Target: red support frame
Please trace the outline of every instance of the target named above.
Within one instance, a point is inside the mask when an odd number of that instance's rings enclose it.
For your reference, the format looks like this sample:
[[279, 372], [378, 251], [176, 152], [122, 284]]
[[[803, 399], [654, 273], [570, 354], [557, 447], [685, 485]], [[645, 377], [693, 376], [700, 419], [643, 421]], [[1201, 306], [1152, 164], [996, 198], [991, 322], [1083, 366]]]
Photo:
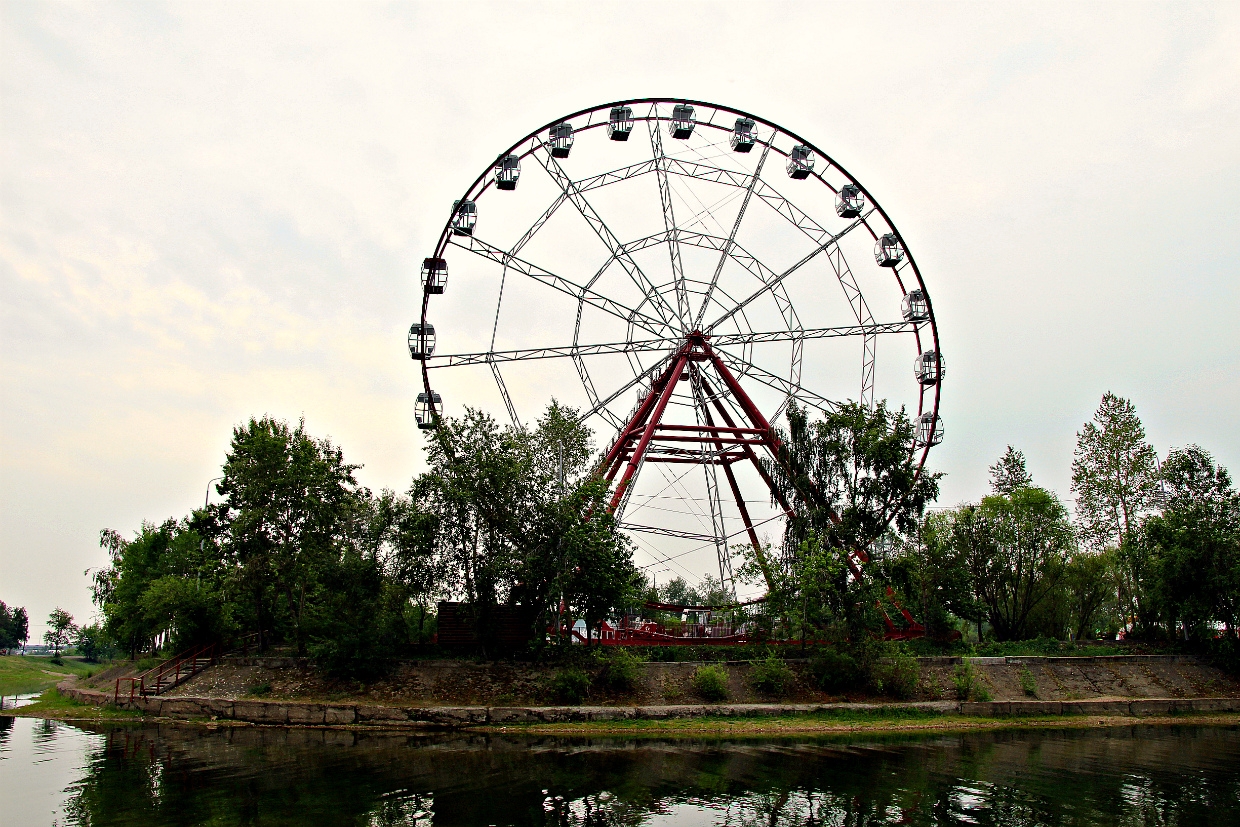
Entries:
[[[710, 346], [708, 336], [696, 331], [690, 334], [621, 430], [599, 466], [599, 472], [610, 484], [624, 468], [607, 507], [613, 514], [621, 506], [644, 461], [692, 464], [721, 464], [750, 541], [761, 559], [764, 554], [731, 464], [747, 459], [754, 467], [775, 500], [788, 516], [793, 515], [792, 507], [776, 486], [754, 450], [755, 446], [765, 447], [774, 461], [778, 462], [781, 443], [771, 425], [724, 362]], [[725, 424], [717, 425], [705, 398], [699, 402], [706, 423], [698, 425], [662, 424], [662, 418], [680, 380], [685, 377], [690, 362], [711, 366], [747, 421], [739, 425], [701, 370], [696, 367], [703, 391]], [[695, 443], [715, 449], [714, 458], [648, 453], [654, 442], [677, 444]], [[884, 610], [888, 638], [922, 637], [926, 630], [895, 599], [889, 587], [888, 598], [908, 623], [907, 630], [898, 630]], [[870, 559], [862, 549], [844, 549], [844, 560], [855, 578], [863, 576], [859, 564]], [[838, 522], [838, 516], [830, 511], [831, 520]]]

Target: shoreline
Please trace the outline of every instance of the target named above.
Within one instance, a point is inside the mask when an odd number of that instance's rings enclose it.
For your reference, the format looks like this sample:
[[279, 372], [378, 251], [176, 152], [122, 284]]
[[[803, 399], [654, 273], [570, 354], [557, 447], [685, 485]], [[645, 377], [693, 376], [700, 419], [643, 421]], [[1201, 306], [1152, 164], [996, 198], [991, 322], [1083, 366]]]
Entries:
[[118, 708], [105, 693], [78, 688], [66, 680], [31, 705], [7, 711], [9, 715], [83, 723], [121, 723], [174, 725], [216, 729], [253, 726], [295, 729], [322, 729], [419, 734], [465, 733], [546, 736], [687, 737], [783, 737], [955, 733], [979, 731], [1047, 729], [1101, 729], [1118, 727], [1179, 725], [1240, 726], [1240, 698], [1124, 699], [1084, 701], [922, 702], [796, 704], [704, 704], [649, 707], [380, 707], [361, 704], [185, 698], [144, 698]]

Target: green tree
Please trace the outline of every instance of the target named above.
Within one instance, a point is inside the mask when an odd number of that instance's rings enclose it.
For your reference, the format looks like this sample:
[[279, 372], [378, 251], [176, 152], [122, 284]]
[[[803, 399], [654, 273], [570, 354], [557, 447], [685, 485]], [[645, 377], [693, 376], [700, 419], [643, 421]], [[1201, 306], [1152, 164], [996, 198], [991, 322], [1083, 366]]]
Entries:
[[77, 651], [86, 661], [94, 663], [113, 657], [115, 653], [115, 649], [109, 637], [99, 624], [92, 624], [78, 628], [74, 643]]
[[53, 648], [54, 657], [59, 657], [60, 651], [71, 643], [77, 630], [74, 624], [72, 615], [57, 606], [50, 614], [47, 621], [48, 629], [42, 636], [46, 645]]
[[916, 535], [901, 546], [885, 569], [893, 586], [899, 593], [903, 603], [926, 628], [930, 637], [943, 637], [956, 630], [957, 619], [976, 623], [985, 618], [985, 610], [975, 591], [971, 570], [971, 546], [965, 538], [970, 512], [962, 508], [928, 514], [920, 525]]
[[444, 418], [428, 444], [429, 471], [416, 480], [410, 493], [427, 536], [431, 536], [441, 575], [440, 593], [460, 595], [470, 607], [478, 635], [485, 648], [493, 648], [493, 609], [500, 604], [518, 603], [532, 609], [535, 630], [547, 627], [564, 603], [569, 618], [582, 617], [592, 627], [616, 609], [636, 599], [639, 579], [631, 561], [631, 549], [606, 507], [607, 485], [592, 477], [590, 431], [579, 423], [576, 411], [553, 402], [533, 430], [499, 426], [491, 417], [469, 408], [462, 418]]
[[997, 494], [984, 498], [975, 511], [971, 512], [959, 536], [969, 544], [966, 553], [974, 557], [973, 572], [976, 592], [986, 607], [988, 620], [999, 640], [1018, 640], [1028, 636], [1035, 612], [1059, 585], [1068, 557], [1075, 548], [1074, 532], [1066, 509], [1053, 493], [1037, 487], [1015, 489], [1010, 495]]
[[1119, 619], [1116, 615], [1118, 550], [1109, 549], [1102, 552], [1078, 551], [1072, 554], [1064, 571], [1063, 583], [1067, 625], [1072, 635], [1077, 640], [1097, 637], [1101, 634], [1113, 636], [1119, 627]]
[[848, 555], [862, 555], [892, 527], [905, 535], [915, 530], [926, 505], [937, 497], [940, 473], [918, 473], [914, 449], [915, 429], [903, 410], [890, 411], [884, 401], [872, 408], [848, 401], [816, 422], [810, 420], [806, 411], [795, 404], [788, 406], [788, 431], [777, 431], [779, 445], [774, 460], [763, 462], [781, 499], [792, 507], [793, 516], [787, 521], [784, 540], [786, 565], [784, 572], [750, 549], [745, 572], [760, 571], [768, 586], [770, 610], [805, 637], [826, 626], [849, 629], [845, 634], [859, 635], [881, 623], [881, 615], [875, 608], [881, 591], [872, 579], [852, 576]]
[[368, 511], [360, 553], [362, 557], [374, 560], [384, 580], [388, 601], [397, 600], [406, 605], [402, 612], [410, 628], [406, 636], [411, 642], [424, 643], [427, 630], [427, 619], [444, 577], [443, 560], [436, 554], [435, 539], [437, 520], [434, 514], [422, 510], [418, 505], [422, 501], [416, 481], [408, 495], [399, 495], [384, 489], [377, 498], [370, 498], [366, 503]]
[[515, 428], [501, 429], [491, 416], [469, 408], [462, 418], [444, 417], [431, 435], [426, 451], [430, 470], [414, 483], [418, 509], [434, 516], [435, 553], [442, 561], [444, 576], [443, 593], [460, 595], [471, 609], [476, 632], [485, 649], [495, 647], [494, 607], [511, 602], [510, 590], [520, 563], [519, 538], [526, 536], [538, 512], [530, 484], [533, 466], [527, 433]]
[[1005, 452], [995, 464], [990, 467], [991, 487], [993, 493], [1008, 496], [1018, 489], [1032, 486], [1032, 479], [1026, 467], [1026, 461], [1022, 452], [1008, 445]]
[[0, 600], [0, 649], [10, 650], [18, 648], [24, 645], [28, 638], [28, 617], [25, 607], [17, 607], [9, 608]]
[[159, 525], [145, 522], [132, 540], [126, 541], [118, 532], [108, 529], [101, 532], [100, 545], [108, 551], [110, 564], [92, 575], [92, 597], [104, 615], [103, 634], [132, 657], [162, 640], [177, 649], [221, 639], [233, 630], [233, 608], [228, 590], [230, 574], [215, 543], [207, 545], [198, 530], [188, 526], [195, 520], [168, 520]]
[[1145, 520], [1137, 542], [1153, 570], [1154, 598], [1169, 634], [1181, 627], [1185, 636], [1212, 637], [1211, 621], [1221, 622], [1229, 635], [1234, 634], [1240, 617], [1240, 502], [1226, 469], [1215, 464], [1210, 454], [1196, 445], [1170, 452], [1161, 469], [1163, 512]]
[[881, 401], [873, 410], [859, 403], [846, 402], [820, 420], [811, 422], [806, 411], [794, 403], [787, 409], [788, 431], [776, 431], [780, 442], [775, 461], [764, 463], [779, 493], [793, 506], [794, 518], [788, 521], [789, 538], [796, 547], [813, 532], [823, 544], [838, 549], [863, 550], [886, 533], [889, 525], [904, 534], [914, 531], [926, 505], [937, 497], [940, 473], [918, 473], [914, 444], [915, 429], [903, 410], [892, 412]]
[[1075, 497], [1076, 520], [1082, 541], [1090, 548], [1118, 547], [1123, 537], [1135, 527], [1140, 517], [1156, 504], [1158, 493], [1158, 456], [1146, 440], [1145, 430], [1131, 402], [1107, 391], [1091, 423], [1087, 422], [1078, 433], [1072, 469], [1072, 491]]
[[235, 429], [217, 491], [226, 499], [218, 517], [227, 529], [222, 539], [226, 555], [240, 570], [242, 585], [252, 600], [254, 629], [261, 637], [269, 627], [285, 633], [296, 645], [299, 653], [306, 653], [307, 633], [305, 621], [309, 601], [318, 593], [325, 569], [337, 561], [360, 533], [368, 494], [355, 480], [354, 471], [359, 467], [345, 462], [341, 450], [326, 439], [314, 439], [306, 432], [304, 420], [293, 429], [285, 422], [263, 416]]

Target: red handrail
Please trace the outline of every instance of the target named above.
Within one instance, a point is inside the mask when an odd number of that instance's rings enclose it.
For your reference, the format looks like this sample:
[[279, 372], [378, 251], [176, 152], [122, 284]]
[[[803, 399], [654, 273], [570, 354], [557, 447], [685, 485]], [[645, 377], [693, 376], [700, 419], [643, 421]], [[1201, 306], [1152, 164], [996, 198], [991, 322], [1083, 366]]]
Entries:
[[[218, 644], [210, 643], [194, 647], [136, 676], [117, 678], [114, 693], [114, 703], [119, 703], [122, 681], [128, 681], [128, 697], [131, 702], [136, 696], [159, 695], [165, 690], [173, 688], [204, 669], [214, 661], [218, 652]], [[199, 661], [207, 661], [200, 666]], [[172, 680], [166, 680], [170, 674]], [[148, 687], [148, 680], [152, 683]]]

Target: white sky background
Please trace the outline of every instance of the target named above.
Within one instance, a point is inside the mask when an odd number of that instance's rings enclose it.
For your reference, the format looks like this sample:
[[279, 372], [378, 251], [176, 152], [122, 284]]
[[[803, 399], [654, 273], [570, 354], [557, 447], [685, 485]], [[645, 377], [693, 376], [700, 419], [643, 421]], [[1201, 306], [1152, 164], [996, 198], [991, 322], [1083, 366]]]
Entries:
[[200, 503], [223, 458], [234, 424], [261, 413], [297, 420], [340, 444], [367, 486], [403, 489], [423, 466], [412, 404], [419, 387], [404, 342], [419, 296], [417, 272], [452, 202], [499, 150], [552, 118], [599, 102], [654, 94], [704, 99], [752, 111], [804, 135], [830, 153], [882, 201], [915, 255], [934, 301], [948, 368], [942, 399], [947, 440], [931, 457], [946, 476], [941, 505], [981, 496], [990, 465], [1009, 441], [1026, 452], [1034, 479], [1067, 497], [1074, 435], [1108, 389], [1134, 400], [1158, 451], [1196, 441], [1240, 473], [1237, 313], [1240, 300], [1240, 8], [1236, 5], [686, 3], [556, 4], [3, 4], [0, 85], [0, 600], [29, 608], [35, 641], [55, 604], [84, 620], [92, 615], [84, 569], [105, 563], [97, 532], [183, 515]]

